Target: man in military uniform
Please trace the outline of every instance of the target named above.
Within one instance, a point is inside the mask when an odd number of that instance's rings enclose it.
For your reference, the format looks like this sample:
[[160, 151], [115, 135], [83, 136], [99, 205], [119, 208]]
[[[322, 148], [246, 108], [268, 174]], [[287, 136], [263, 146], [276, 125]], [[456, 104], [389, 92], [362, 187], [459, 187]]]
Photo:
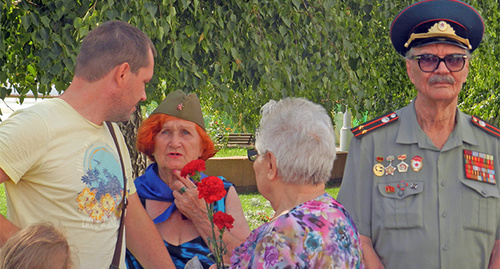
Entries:
[[474, 8], [458, 0], [424, 0], [409, 6], [399, 13], [391, 24], [391, 40], [397, 52], [404, 56], [408, 75], [417, 90], [417, 97], [407, 106], [352, 129], [355, 137], [351, 142], [344, 176], [338, 199], [350, 213], [361, 235], [365, 262], [368, 268], [493, 268], [500, 268], [500, 182], [496, 182], [500, 156], [500, 130], [475, 117], [468, 116], [457, 109], [458, 95], [467, 77], [471, 54], [480, 44], [484, 31], [483, 19]]

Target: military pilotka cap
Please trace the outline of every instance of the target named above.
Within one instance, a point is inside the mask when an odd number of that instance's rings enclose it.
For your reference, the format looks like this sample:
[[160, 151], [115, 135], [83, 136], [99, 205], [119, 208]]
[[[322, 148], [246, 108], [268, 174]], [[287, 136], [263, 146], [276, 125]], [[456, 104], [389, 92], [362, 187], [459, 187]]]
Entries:
[[409, 6], [400, 12], [393, 21], [391, 25], [390, 35], [392, 44], [398, 53], [404, 56], [413, 47], [420, 47], [426, 45], [440, 43], [445, 43], [459, 46], [472, 52], [480, 45], [484, 32], [484, 23], [478, 12], [471, 6], [463, 2], [456, 0], [423, 0]]
[[186, 95], [182, 90], [178, 90], [168, 94], [167, 96], [159, 105], [153, 112], [152, 114], [164, 114], [179, 118], [185, 120], [193, 122], [197, 124], [205, 130], [205, 126], [199, 99], [196, 94], [192, 93]]

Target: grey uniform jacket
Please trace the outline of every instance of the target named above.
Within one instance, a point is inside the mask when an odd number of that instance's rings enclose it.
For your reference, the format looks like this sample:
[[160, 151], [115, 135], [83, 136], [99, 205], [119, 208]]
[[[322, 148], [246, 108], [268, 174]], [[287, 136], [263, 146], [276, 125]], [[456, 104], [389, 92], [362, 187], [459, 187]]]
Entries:
[[[413, 102], [411, 104], [395, 112], [399, 119], [370, 131], [359, 138], [352, 138], [338, 200], [350, 213], [360, 233], [372, 239], [374, 248], [380, 257], [386, 268], [487, 268], [495, 239], [500, 239], [500, 184], [495, 174], [499, 172], [500, 138], [473, 124], [469, 116], [457, 110], [457, 124], [443, 148], [438, 149], [418, 125]], [[398, 164], [402, 169], [406, 165], [408, 171], [398, 170]], [[479, 173], [474, 171], [479, 166], [483, 171]]]

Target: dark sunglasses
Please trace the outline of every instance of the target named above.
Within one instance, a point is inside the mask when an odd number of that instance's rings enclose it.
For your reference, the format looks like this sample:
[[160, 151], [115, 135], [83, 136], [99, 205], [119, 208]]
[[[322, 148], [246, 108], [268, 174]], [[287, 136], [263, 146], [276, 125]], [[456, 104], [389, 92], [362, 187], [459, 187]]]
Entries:
[[258, 156], [258, 151], [255, 149], [247, 149], [247, 154], [248, 160], [253, 161], [251, 162], [255, 161]]
[[460, 71], [464, 68], [466, 59], [469, 57], [464, 54], [452, 54], [448, 55], [443, 58], [438, 57], [437, 55], [429, 54], [421, 54], [423, 55], [418, 55], [410, 58], [418, 61], [419, 67], [423, 72], [429, 73], [433, 72], [438, 69], [440, 63], [443, 62], [450, 72], [456, 72]]

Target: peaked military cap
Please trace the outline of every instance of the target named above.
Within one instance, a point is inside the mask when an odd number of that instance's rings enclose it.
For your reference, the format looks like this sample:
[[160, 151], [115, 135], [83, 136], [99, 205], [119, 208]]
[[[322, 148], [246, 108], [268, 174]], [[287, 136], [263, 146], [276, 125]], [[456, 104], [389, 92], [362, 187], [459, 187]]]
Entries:
[[196, 123], [205, 130], [205, 126], [199, 99], [196, 94], [192, 93], [186, 95], [182, 90], [178, 90], [170, 93], [166, 97], [158, 106], [151, 115], [160, 113], [168, 115]]
[[404, 56], [413, 47], [418, 47], [430, 44], [441, 43], [446, 43], [458, 46], [473, 52], [480, 45], [484, 32], [484, 23], [478, 12], [471, 6], [463, 2], [456, 0], [423, 0], [409, 6], [404, 9], [396, 16], [391, 25], [390, 34], [392, 44], [398, 53]]

